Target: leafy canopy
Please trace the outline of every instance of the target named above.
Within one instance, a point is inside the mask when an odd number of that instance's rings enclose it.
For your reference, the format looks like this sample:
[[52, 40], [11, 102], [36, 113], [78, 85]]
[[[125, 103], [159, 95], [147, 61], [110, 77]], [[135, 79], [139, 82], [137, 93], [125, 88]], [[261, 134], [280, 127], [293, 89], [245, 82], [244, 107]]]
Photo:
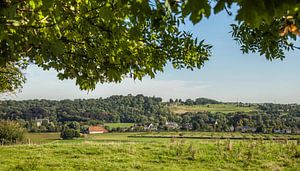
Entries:
[[[244, 53], [253, 52], [258, 52], [270, 59], [284, 58], [283, 51], [295, 48], [289, 38], [295, 38], [298, 34], [298, 10], [300, 2], [289, 0], [220, 0], [209, 1], [203, 0], [89, 0], [0, 0], [0, 66], [1, 70], [9, 64], [18, 69], [20, 64], [24, 69], [29, 64], [34, 64], [46, 70], [52, 68], [56, 70], [60, 79], [75, 79], [80, 88], [85, 90], [94, 89], [97, 82], [119, 82], [126, 77], [141, 79], [147, 75], [154, 79], [156, 72], [162, 71], [167, 62], [171, 62], [176, 69], [185, 68], [191, 69], [196, 68], [201, 68], [210, 55], [212, 46], [193, 38], [191, 33], [180, 31], [179, 27], [187, 18], [195, 24], [205, 17], [209, 17], [213, 12], [218, 13], [225, 10], [231, 15], [230, 9], [235, 5], [238, 9], [235, 18], [238, 22], [232, 26], [232, 36], [241, 45], [241, 49]], [[14, 82], [1, 81], [1, 84], [12, 84], [11, 88], [17, 87]], [[11, 72], [15, 79], [19, 77], [20, 72]], [[1, 85], [0, 92], [4, 92], [5, 86]]]
[[10, 64], [12, 63], [8, 63], [4, 66], [0, 67], [0, 92], [3, 93], [9, 93], [21, 88], [22, 88], [22, 84], [24, 83], [26, 79], [23, 74], [18, 67], [18, 66], [16, 63], [17, 66]]

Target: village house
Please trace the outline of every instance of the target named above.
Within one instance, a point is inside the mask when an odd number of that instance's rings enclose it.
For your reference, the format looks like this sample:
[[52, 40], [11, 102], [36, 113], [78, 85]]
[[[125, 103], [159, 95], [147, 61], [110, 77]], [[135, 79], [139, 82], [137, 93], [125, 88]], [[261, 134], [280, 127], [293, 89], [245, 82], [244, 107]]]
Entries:
[[285, 132], [287, 134], [291, 134], [292, 132], [292, 130], [288, 129], [286, 129]]
[[231, 125], [230, 129], [229, 127], [230, 132], [233, 132], [235, 129], [233, 125]]
[[237, 126], [235, 129], [235, 131], [246, 132], [256, 132], [257, 127], [256, 129], [256, 127], [242, 126]]
[[145, 124], [144, 126], [144, 130], [151, 131], [156, 131], [157, 129], [157, 128], [154, 124], [150, 123], [151, 124]]
[[177, 129], [178, 128], [178, 124], [175, 122], [168, 122], [168, 120], [165, 124], [165, 126], [169, 129]]
[[135, 131], [140, 132], [145, 130], [145, 126], [143, 125], [138, 124], [130, 127], [130, 131]]
[[99, 126], [89, 126], [88, 129], [88, 134], [97, 134], [109, 132], [104, 128]]
[[281, 133], [283, 132], [279, 129], [275, 129], [274, 128], [273, 133]]
[[38, 118], [35, 119], [36, 125], [38, 127], [42, 126], [43, 122], [47, 124], [49, 124], [49, 119], [36, 119]]
[[193, 129], [193, 125], [190, 123], [183, 123], [181, 127], [181, 129], [188, 130], [192, 130]]
[[277, 133], [286, 134], [291, 134], [292, 132], [292, 130], [288, 129], [273, 129], [273, 133]]

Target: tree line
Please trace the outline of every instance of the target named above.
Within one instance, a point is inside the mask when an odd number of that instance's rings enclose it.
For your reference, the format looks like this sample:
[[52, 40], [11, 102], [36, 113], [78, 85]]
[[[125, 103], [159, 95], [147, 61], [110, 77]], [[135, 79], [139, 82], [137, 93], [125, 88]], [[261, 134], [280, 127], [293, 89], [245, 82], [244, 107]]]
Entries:
[[[80, 123], [80, 125], [94, 125], [112, 122], [133, 123], [140, 125], [152, 124], [156, 126], [158, 130], [170, 130], [165, 123], [170, 122], [174, 122], [179, 125], [175, 129], [205, 131], [232, 131], [255, 132], [260, 132], [269, 133], [275, 130], [287, 130], [294, 133], [298, 131], [300, 127], [299, 119], [300, 117], [300, 105], [296, 104], [274, 104], [270, 103], [258, 104], [247, 104], [237, 103], [236, 105], [246, 106], [248, 105], [255, 106], [258, 110], [249, 112], [241, 112], [225, 113], [219, 112], [215, 113], [211, 112], [198, 112], [194, 113], [188, 112], [181, 114], [174, 114], [169, 110], [168, 106], [175, 105], [205, 105], [222, 103], [215, 100], [204, 98], [198, 98], [194, 100], [188, 99], [184, 101], [180, 99], [171, 99], [167, 102], [163, 102], [161, 97], [149, 97], [142, 95], [129, 95], [125, 96], [119, 95], [115, 95], [107, 98], [89, 99], [61, 100], [26, 100], [20, 101], [10, 100], [0, 101], [0, 120], [13, 120], [22, 124], [28, 131], [37, 132], [52, 132], [61, 131], [65, 125], [74, 122]], [[41, 123], [39, 126], [37, 123], [38, 119]]]

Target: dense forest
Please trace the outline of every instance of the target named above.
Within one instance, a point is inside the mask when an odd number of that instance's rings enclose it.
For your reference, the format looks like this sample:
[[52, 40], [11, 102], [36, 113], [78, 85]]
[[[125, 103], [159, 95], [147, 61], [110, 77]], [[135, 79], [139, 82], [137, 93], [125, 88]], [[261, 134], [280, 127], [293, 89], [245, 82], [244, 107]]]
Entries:
[[[161, 97], [149, 97], [141, 95], [130, 95], [124, 96], [120, 95], [116, 95], [107, 98], [89, 99], [62, 100], [58, 101], [52, 100], [28, 100], [18, 101], [12, 100], [0, 101], [0, 119], [7, 120], [15, 120], [23, 124], [29, 131], [38, 132], [51, 132], [60, 130], [64, 124], [72, 122], [77, 122], [81, 125], [94, 125], [112, 122], [134, 123], [141, 128], [141, 126], [152, 124], [155, 130], [180, 130], [215, 131], [234, 131], [271, 133], [269, 132], [288, 133], [299, 133], [300, 126], [299, 122], [300, 116], [300, 105], [296, 104], [270, 104], [272, 103], [256, 104], [230, 103], [241, 106], [254, 106], [257, 110], [248, 112], [234, 112], [230, 113], [202, 111], [200, 112], [187, 112], [180, 114], [174, 114], [169, 110], [170, 106], [179, 105], [184, 106], [218, 104], [229, 104], [206, 98], [188, 99], [184, 101], [180, 99], [171, 99], [167, 102], [163, 102]], [[143, 131], [143, 129], [129, 128], [121, 131]], [[43, 120], [42, 124], [37, 124], [37, 120]], [[168, 122], [174, 125], [168, 126]]]

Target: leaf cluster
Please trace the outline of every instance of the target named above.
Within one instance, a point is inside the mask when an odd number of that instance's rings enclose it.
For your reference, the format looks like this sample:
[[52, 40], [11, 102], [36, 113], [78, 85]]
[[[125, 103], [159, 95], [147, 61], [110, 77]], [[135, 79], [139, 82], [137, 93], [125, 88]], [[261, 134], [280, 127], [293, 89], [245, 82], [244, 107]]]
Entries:
[[[296, 41], [299, 34], [299, 14], [300, 2], [288, 0], [183, 0], [51, 0], [7, 0], [1, 1], [0, 14], [0, 70], [5, 70], [8, 64], [17, 65], [15, 63], [34, 64], [46, 70], [53, 69], [57, 71], [59, 79], [75, 79], [78, 86], [83, 90], [93, 90], [97, 83], [114, 82], [120, 82], [127, 77], [140, 80], [146, 76], [154, 78], [157, 72], [163, 72], [165, 65], [169, 62], [177, 69], [186, 68], [190, 69], [201, 68], [211, 55], [212, 46], [194, 38], [192, 34], [179, 29], [180, 25], [185, 23], [187, 19], [196, 25], [204, 18], [208, 18], [212, 15], [225, 11], [230, 15], [234, 15], [231, 10], [238, 9], [235, 15], [236, 24], [232, 25], [232, 37], [241, 45], [241, 49], [244, 53], [257, 52], [269, 59], [284, 59], [284, 51], [295, 49], [292, 41]], [[7, 79], [2, 79], [0, 93], [18, 88], [24, 79], [20, 74], [14, 74], [19, 81], [14, 82]], [[4, 77], [2, 72], [0, 77]]]
[[0, 15], [1, 22], [0, 31], [0, 45], [1, 51], [0, 62], [2, 68], [7, 62], [15, 62], [26, 59], [27, 63], [31, 63], [39, 66], [46, 70], [52, 68], [58, 71], [58, 79], [75, 79], [80, 88], [84, 90], [94, 89], [97, 82], [119, 82], [126, 77], [130, 77], [136, 79], [141, 79], [146, 76], [154, 78], [156, 73], [162, 71], [167, 62], [171, 62], [175, 68], [200, 68], [210, 55], [210, 45], [206, 45], [203, 41], [199, 42], [193, 38], [191, 33], [182, 32], [178, 28], [179, 19], [173, 14], [169, 12], [164, 3], [157, 1], [149, 1], [143, 0], [139, 1], [125, 0], [74, 0], [60, 1], [56, 0], [52, 1], [46, 0], [28, 0], [24, 1], [15, 1], [7, 2], [4, 8], [1, 8]]
[[26, 79], [20, 69], [20, 68], [16, 67], [18, 66], [10, 63], [7, 63], [5, 66], [1, 67], [0, 68], [0, 92], [2, 93], [13, 92], [18, 89], [21, 89], [23, 84], [24, 83]]

